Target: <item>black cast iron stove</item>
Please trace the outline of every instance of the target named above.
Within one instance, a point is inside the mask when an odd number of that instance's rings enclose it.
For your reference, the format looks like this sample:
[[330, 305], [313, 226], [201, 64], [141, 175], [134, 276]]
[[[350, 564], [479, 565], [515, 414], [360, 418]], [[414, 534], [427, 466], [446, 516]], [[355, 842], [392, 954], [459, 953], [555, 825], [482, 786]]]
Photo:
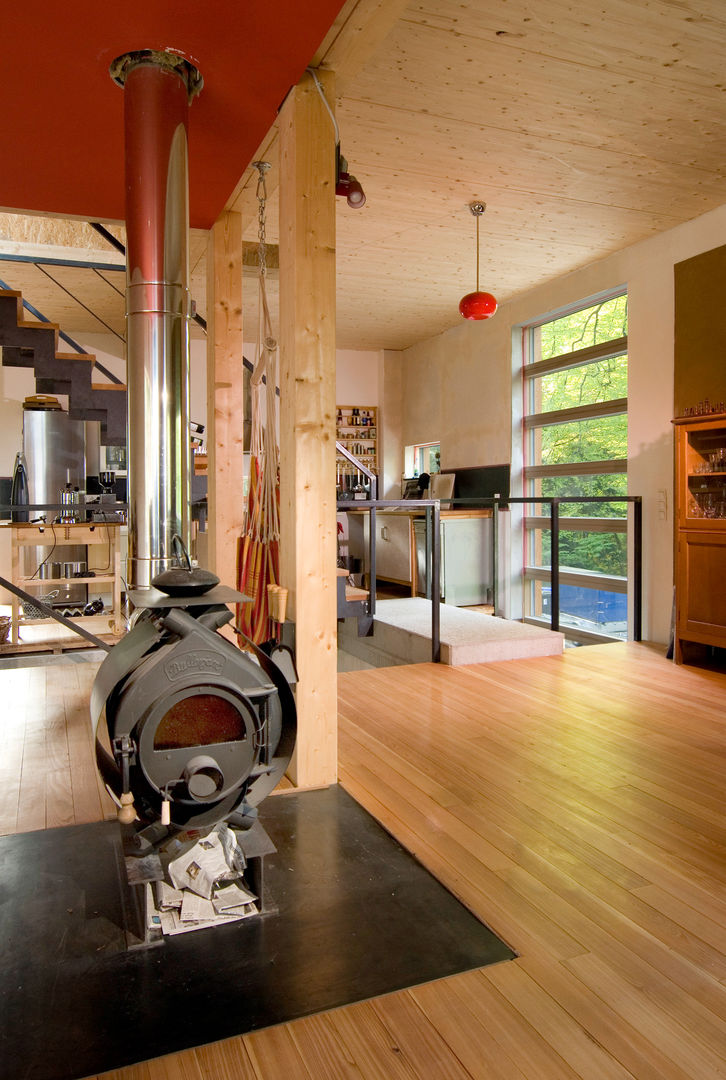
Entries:
[[[121, 804], [120, 821], [134, 824], [140, 835], [159, 836], [158, 824], [168, 830], [210, 827], [221, 820], [244, 829], [256, 816], [256, 807], [282, 778], [295, 744], [296, 708], [288, 681], [273, 660], [248, 641], [245, 653], [217, 631], [233, 618], [226, 605], [250, 599], [223, 585], [214, 585], [208, 592], [169, 596], [155, 588], [130, 594], [131, 601], [140, 608], [134, 627], [101, 664], [92, 692], [91, 703], [98, 767], [107, 786]], [[98, 728], [104, 710], [111, 752], [104, 746]]]

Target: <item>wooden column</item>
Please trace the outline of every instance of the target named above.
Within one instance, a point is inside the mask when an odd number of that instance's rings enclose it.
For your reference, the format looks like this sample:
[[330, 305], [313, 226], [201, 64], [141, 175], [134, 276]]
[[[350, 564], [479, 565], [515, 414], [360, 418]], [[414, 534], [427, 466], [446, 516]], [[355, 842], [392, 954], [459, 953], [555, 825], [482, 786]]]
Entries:
[[[281, 387], [281, 584], [289, 589], [288, 615], [296, 624], [298, 735], [296, 754], [290, 770], [293, 781], [300, 787], [321, 787], [337, 780], [337, 683], [335, 442], [335, 144], [333, 123], [308, 73], [290, 93], [280, 113], [280, 341]], [[335, 106], [333, 73], [319, 73], [329, 104]]]
[[210, 230], [207, 254], [207, 446], [208, 468], [208, 567], [219, 576], [223, 584], [237, 587], [237, 550], [243, 515], [243, 364], [242, 275], [243, 254], [241, 214], [225, 211]]

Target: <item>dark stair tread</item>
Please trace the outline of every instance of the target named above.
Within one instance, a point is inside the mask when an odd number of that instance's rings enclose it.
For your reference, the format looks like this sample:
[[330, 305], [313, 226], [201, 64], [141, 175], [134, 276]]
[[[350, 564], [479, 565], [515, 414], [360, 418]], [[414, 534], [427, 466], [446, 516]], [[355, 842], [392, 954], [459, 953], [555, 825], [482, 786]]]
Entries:
[[0, 290], [0, 342], [3, 366], [34, 368], [37, 393], [68, 396], [69, 401], [68, 414], [75, 419], [101, 421], [101, 442], [106, 445], [124, 445], [126, 441], [126, 387], [122, 385], [92, 383], [96, 359], [93, 354], [56, 352], [60, 328], [56, 324], [30, 321], [25, 319], [21, 292], [13, 290]]

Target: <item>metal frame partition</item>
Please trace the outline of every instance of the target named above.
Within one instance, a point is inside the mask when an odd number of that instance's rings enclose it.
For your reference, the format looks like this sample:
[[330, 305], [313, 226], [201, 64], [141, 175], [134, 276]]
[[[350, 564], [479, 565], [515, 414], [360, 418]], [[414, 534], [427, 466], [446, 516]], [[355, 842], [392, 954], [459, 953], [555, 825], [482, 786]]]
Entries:
[[560, 627], [560, 572], [559, 551], [560, 529], [560, 506], [570, 504], [623, 503], [633, 505], [633, 562], [632, 583], [633, 619], [633, 641], [642, 641], [642, 496], [590, 496], [532, 497], [509, 498], [506, 502], [518, 504], [546, 504], [550, 506], [551, 543], [551, 598], [550, 629], [558, 631]]
[[441, 660], [440, 618], [440, 501], [431, 499], [379, 500], [375, 497], [377, 490], [377, 477], [350, 454], [342, 444], [336, 443], [337, 450], [371, 481], [371, 498], [363, 500], [338, 500], [337, 511], [344, 512], [353, 510], [369, 512], [369, 615], [375, 615], [376, 579], [376, 555], [375, 548], [376, 514], [377, 510], [403, 509], [408, 510], [424, 510], [426, 517], [427, 557], [430, 542], [432, 610], [432, 662], [437, 663]]
[[[497, 604], [497, 571], [499, 538], [498, 511], [512, 504], [524, 505], [533, 503], [550, 505], [550, 524], [552, 533], [550, 579], [552, 595], [550, 617], [550, 629], [560, 631], [560, 579], [559, 546], [561, 524], [560, 506], [569, 503], [623, 503], [632, 505], [633, 547], [632, 571], [633, 629], [633, 640], [642, 641], [642, 496], [602, 496], [522, 497], [495, 497], [488, 498], [448, 499], [443, 500], [449, 507], [458, 506], [471, 508], [493, 508], [492, 574], [494, 608]], [[430, 524], [427, 520], [426, 553], [427, 566], [432, 566], [432, 545], [430, 533]], [[404, 506], [417, 505], [411, 500], [405, 500]], [[437, 576], [440, 581], [440, 568], [437, 568]]]
[[[499, 536], [498, 511], [511, 505], [543, 504], [550, 506], [551, 550], [550, 582], [551, 591], [550, 629], [560, 631], [560, 577], [559, 546], [561, 522], [560, 506], [570, 504], [597, 503], [624, 503], [632, 506], [632, 577], [631, 584], [633, 641], [642, 641], [642, 587], [643, 581], [642, 496], [625, 496], [500, 497], [471, 499], [445, 499], [448, 506], [457, 505], [493, 509], [492, 577], [495, 609], [497, 602], [497, 571]], [[337, 511], [367, 511], [370, 515], [369, 542], [369, 615], [375, 614], [376, 572], [375, 533], [376, 529], [376, 511], [393, 509], [424, 510], [426, 517], [426, 564], [431, 567], [430, 596], [432, 603], [432, 662], [440, 662], [440, 501], [429, 499], [383, 500], [375, 499], [376, 477], [347, 452], [341, 444], [336, 444], [339, 451], [370, 479], [372, 498], [363, 500], [342, 500], [337, 502]]]

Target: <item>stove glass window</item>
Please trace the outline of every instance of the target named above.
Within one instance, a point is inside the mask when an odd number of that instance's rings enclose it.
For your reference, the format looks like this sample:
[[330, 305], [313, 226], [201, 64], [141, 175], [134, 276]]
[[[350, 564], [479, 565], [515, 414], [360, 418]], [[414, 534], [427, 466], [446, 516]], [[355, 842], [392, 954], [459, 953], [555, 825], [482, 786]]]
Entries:
[[155, 733], [154, 750], [161, 751], [206, 746], [221, 743], [245, 740], [246, 729], [243, 717], [236, 707], [226, 699], [213, 694], [195, 694], [184, 698], [173, 705], [162, 718]]

